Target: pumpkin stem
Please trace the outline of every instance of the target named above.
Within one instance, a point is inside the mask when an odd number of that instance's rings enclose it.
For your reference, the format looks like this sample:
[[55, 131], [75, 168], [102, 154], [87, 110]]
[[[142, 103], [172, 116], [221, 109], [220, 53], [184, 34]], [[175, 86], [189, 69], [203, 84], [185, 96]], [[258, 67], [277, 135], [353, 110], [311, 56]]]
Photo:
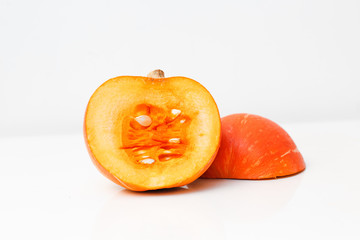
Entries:
[[151, 72], [146, 76], [149, 78], [164, 78], [165, 76], [163, 71], [159, 69], [158, 69], [156, 70], [155, 70]]

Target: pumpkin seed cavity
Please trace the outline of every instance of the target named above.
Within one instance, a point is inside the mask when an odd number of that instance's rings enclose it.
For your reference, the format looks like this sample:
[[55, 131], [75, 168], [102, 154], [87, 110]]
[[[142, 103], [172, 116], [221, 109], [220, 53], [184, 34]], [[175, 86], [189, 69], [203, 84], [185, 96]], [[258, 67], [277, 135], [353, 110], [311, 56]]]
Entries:
[[140, 104], [134, 108], [133, 115], [128, 117], [127, 121], [123, 121], [123, 146], [119, 148], [125, 150], [134, 162], [143, 166], [150, 166], [159, 163], [181, 158], [185, 152], [187, 143], [186, 135], [186, 131], [191, 121], [190, 117], [186, 116], [181, 110], [174, 108], [163, 109], [149, 104]]

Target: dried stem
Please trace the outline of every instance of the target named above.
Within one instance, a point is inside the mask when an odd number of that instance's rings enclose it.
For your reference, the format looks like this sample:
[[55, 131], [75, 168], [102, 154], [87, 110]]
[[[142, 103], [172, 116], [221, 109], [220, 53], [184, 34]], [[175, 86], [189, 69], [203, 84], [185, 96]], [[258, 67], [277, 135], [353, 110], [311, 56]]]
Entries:
[[155, 70], [151, 72], [146, 76], [149, 78], [164, 78], [165, 76], [163, 71], [159, 69], [158, 69], [156, 70]]

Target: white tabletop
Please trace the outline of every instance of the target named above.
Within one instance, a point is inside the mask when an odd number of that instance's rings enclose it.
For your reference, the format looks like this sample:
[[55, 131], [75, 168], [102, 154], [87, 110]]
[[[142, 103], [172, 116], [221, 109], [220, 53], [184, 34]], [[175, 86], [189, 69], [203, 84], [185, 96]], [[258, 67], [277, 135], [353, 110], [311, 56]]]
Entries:
[[201, 179], [183, 188], [139, 193], [128, 191], [114, 184], [99, 174], [91, 162], [87, 152], [81, 135], [70, 135], [0, 138], [0, 187], [1, 191], [0, 204], [0, 239], [176, 239], [307, 239], [316, 237], [320, 239], [360, 239], [359, 226], [360, 228], [360, 121], [344, 121], [342, 122], [327, 122], [288, 124], [283, 126], [293, 138], [306, 161], [307, 169], [302, 173], [288, 178], [260, 181], [230, 180], [213, 180]]

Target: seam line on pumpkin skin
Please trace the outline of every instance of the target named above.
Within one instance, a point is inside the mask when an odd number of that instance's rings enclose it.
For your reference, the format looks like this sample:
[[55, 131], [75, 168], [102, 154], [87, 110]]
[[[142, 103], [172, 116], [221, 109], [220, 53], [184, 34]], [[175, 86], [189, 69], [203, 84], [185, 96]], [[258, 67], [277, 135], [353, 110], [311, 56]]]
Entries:
[[290, 150], [289, 150], [282, 155], [279, 157], [283, 157], [287, 155], [292, 151]]
[[295, 152], [299, 152], [300, 151], [296, 148], [292, 150], [289, 150], [279, 157], [283, 157], [287, 155], [292, 152], [297, 153]]

